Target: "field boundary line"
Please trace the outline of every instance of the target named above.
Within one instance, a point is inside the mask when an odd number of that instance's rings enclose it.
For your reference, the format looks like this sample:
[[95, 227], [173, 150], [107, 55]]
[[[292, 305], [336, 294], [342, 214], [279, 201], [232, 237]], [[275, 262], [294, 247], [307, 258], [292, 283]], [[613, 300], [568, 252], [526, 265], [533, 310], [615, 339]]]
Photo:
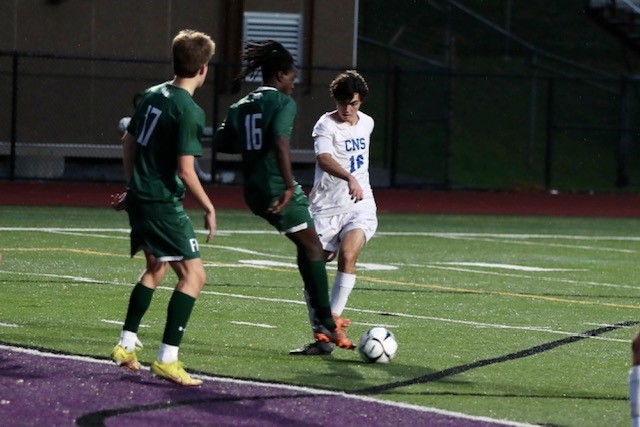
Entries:
[[[509, 426], [529, 427], [534, 425], [504, 420], [472, 415], [435, 408], [382, 399], [339, 390], [333, 390], [275, 382], [257, 381], [249, 379], [218, 376], [200, 371], [192, 371], [194, 377], [213, 382], [231, 383], [264, 388], [277, 388], [305, 393], [312, 395], [331, 395], [358, 400], [377, 403], [388, 406], [410, 409], [418, 411], [452, 416], [469, 420], [493, 422]], [[10, 351], [28, 354], [35, 356], [57, 358], [81, 362], [114, 365], [111, 360], [102, 358], [57, 351], [50, 352], [45, 349], [21, 346], [0, 341], [0, 350]], [[147, 366], [142, 365], [142, 369], [149, 370]]]

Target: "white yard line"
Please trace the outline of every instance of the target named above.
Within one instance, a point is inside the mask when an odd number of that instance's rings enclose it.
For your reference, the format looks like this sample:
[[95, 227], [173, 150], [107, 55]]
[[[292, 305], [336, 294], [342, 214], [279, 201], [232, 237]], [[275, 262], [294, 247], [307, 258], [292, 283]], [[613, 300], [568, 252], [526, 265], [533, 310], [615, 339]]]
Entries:
[[11, 323], [8, 323], [0, 322], [0, 327], [7, 327], [16, 328], [20, 327], [20, 325]]
[[[562, 245], [540, 242], [527, 242], [526, 239], [559, 239], [597, 241], [607, 240], [614, 241], [640, 241], [640, 237], [628, 236], [586, 236], [564, 235], [530, 234], [459, 233], [424, 233], [402, 232], [378, 232], [379, 236], [420, 236], [444, 238], [489, 239], [494, 238], [505, 239], [509, 242], [529, 244], [560, 246], [583, 249], [597, 249], [632, 253], [636, 251], [613, 248], [606, 248], [577, 245]], [[522, 330], [572, 336], [576, 333], [555, 330], [545, 327], [507, 325], [477, 322], [455, 319], [425, 316], [402, 313], [385, 313], [393, 316], [432, 321], [453, 323], [486, 328]], [[424, 265], [395, 263], [396, 266], [407, 266], [442, 269], [495, 275], [507, 277], [529, 278], [539, 280], [596, 286], [638, 289], [637, 287], [595, 282], [585, 282], [565, 279], [538, 277], [453, 267], [440, 264], [428, 264]], [[76, 228], [0, 227], [0, 231], [19, 231], [63, 233], [84, 233], [88, 237], [108, 237], [121, 238], [117, 236], [98, 235], [94, 233], [129, 233], [130, 229], [116, 228]], [[25, 273], [1, 270], [0, 273], [61, 278], [84, 283], [97, 283], [131, 287], [131, 284], [103, 281], [85, 277], [40, 273]], [[260, 297], [210, 291], [204, 290], [203, 294], [264, 301], [303, 305], [304, 301]], [[241, 261], [237, 264], [222, 264], [222, 266], [242, 266], [252, 268], [267, 268], [274, 265], [289, 268], [297, 268], [296, 264], [273, 261], [260, 261]], [[528, 271], [542, 271], [537, 267], [516, 266], [505, 264], [477, 263], [462, 263], [451, 264]], [[271, 254], [230, 246], [202, 245], [202, 246], [282, 259], [291, 259], [291, 257]], [[250, 230], [230, 230], [217, 232], [221, 235], [242, 234], [279, 234], [274, 231]], [[346, 310], [363, 313], [380, 314], [380, 311], [352, 308]], [[631, 341], [601, 337], [588, 337], [608, 341], [629, 343]], [[160, 286], [158, 289], [173, 291], [173, 288]], [[220, 267], [220, 264], [207, 264], [207, 266]], [[560, 269], [541, 269], [545, 271], [557, 271]]]
[[275, 258], [284, 259], [294, 259], [293, 257], [289, 256], [261, 252], [244, 248], [229, 246], [217, 245], [205, 244], [201, 244], [200, 247], [203, 247], [215, 249], [221, 249], [240, 253], [252, 255], [256, 255]]
[[66, 235], [86, 237], [99, 238], [113, 239], [124, 240], [128, 240], [130, 237], [122, 236], [118, 236], [99, 234], [92, 233], [74, 232], [70, 231], [48, 230], [43, 231], [45, 232], [55, 234]]
[[[503, 329], [514, 330], [531, 331], [568, 336], [581, 336], [578, 333], [554, 330], [547, 327], [535, 326], [520, 326], [470, 321], [457, 319], [427, 316], [395, 312], [382, 312], [378, 310], [360, 309], [352, 307], [348, 307], [345, 311], [374, 314], [378, 315], [382, 313], [386, 315], [405, 318], [459, 324], [483, 328]], [[276, 298], [261, 297], [253, 295], [246, 295], [204, 290], [200, 294], [209, 295], [214, 295], [222, 297], [242, 299], [248, 299], [254, 301], [260, 301], [302, 305], [306, 305], [305, 301]], [[31, 275], [61, 278], [76, 280], [82, 283], [97, 283], [105, 285], [110, 285], [131, 287], [131, 284], [116, 282], [102, 281], [90, 278], [63, 275], [36, 273], [27, 273], [3, 270], [0, 270], [0, 273], [20, 275], [27, 276]], [[584, 336], [588, 338], [605, 341], [630, 343], [630, 340], [615, 339], [597, 336]], [[164, 286], [158, 286], [157, 289], [173, 292], [175, 288]]]
[[613, 327], [632, 328], [637, 328], [637, 326], [635, 325], [623, 326], [610, 324], [602, 323], [585, 322], [584, 325], [590, 326], [605, 327]]
[[455, 238], [489, 238], [512, 239], [555, 239], [578, 240], [588, 240], [599, 241], [603, 240], [616, 241], [640, 241], [640, 236], [613, 236], [573, 235], [551, 234], [544, 234], [490, 233], [444, 232], [376, 232], [376, 235], [385, 236], [415, 236], [432, 237]]
[[[101, 319], [101, 320], [103, 323], [119, 325], [120, 326], [124, 325], [124, 322], [122, 321], [115, 320]], [[139, 327], [144, 328], [148, 328], [151, 326], [144, 324], [140, 324]]]
[[[297, 264], [268, 260], [239, 260], [240, 264], [261, 267], [277, 267], [293, 269], [297, 270], [298, 268]], [[359, 263], [357, 268], [361, 271], [397, 270], [398, 266], [391, 265], [368, 263]], [[337, 266], [335, 262], [326, 266], [327, 270], [337, 270]]]
[[[638, 251], [632, 250], [615, 248], [611, 248], [599, 246], [575, 245], [544, 242], [534, 242], [523, 240], [489, 238], [462, 238], [468, 240], [491, 242], [509, 243], [512, 244], [536, 246], [555, 247], [562, 248], [577, 249], [595, 251], [615, 252], [622, 253], [635, 253]], [[450, 237], [453, 239], [461, 239], [458, 237]]]
[[251, 326], [263, 328], [269, 328], [269, 329], [273, 328], [277, 328], [277, 326], [267, 324], [238, 321], [231, 321], [230, 323], [238, 325]]
[[[491, 238], [520, 240], [535, 239], [583, 240], [590, 241], [621, 241], [636, 242], [640, 241], [640, 236], [574, 235], [553, 234], [507, 233], [482, 233], [460, 232], [391, 232], [377, 231], [376, 236], [414, 236], [448, 238]], [[88, 233], [99, 232], [130, 233], [130, 228], [88, 228], [66, 227], [0, 227], [0, 232], [7, 231], [18, 231], [39, 232], [43, 231], [58, 232], [84, 232]], [[235, 234], [250, 235], [280, 235], [276, 230], [217, 230], [216, 234], [224, 235], [226, 236]], [[206, 234], [207, 232], [199, 229], [198, 234]]]
[[399, 326], [400, 325], [387, 324], [379, 323], [359, 322], [355, 322], [355, 321], [350, 324], [355, 325], [361, 326], [380, 327], [384, 327], [389, 329], [398, 328]]
[[564, 279], [556, 277], [544, 277], [510, 273], [480, 270], [465, 268], [452, 267], [435, 264], [394, 263], [395, 265], [422, 268], [426, 268], [465, 272], [488, 275], [493, 275], [503, 277], [508, 277], [524, 279], [531, 279], [539, 281], [555, 282], [601, 287], [621, 288], [628, 289], [639, 290], [640, 286], [614, 284], [603, 282], [583, 281], [568, 279]]
[[436, 262], [432, 264], [445, 265], [461, 266], [482, 267], [512, 270], [535, 272], [546, 272], [569, 271], [588, 271], [585, 269], [578, 269], [556, 268], [533, 267], [529, 266], [518, 265], [497, 263], [475, 262]]

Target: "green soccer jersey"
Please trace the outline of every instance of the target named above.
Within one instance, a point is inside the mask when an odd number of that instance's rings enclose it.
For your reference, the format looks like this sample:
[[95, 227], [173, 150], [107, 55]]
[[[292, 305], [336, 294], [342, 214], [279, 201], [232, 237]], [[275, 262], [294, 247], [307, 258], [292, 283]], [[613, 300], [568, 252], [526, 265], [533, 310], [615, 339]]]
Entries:
[[275, 141], [277, 136], [290, 137], [296, 112], [296, 103], [291, 97], [279, 91], [272, 87], [262, 86], [241, 99], [230, 107], [227, 117], [216, 133], [214, 140], [218, 144], [226, 145], [230, 143], [238, 145], [243, 158], [244, 188], [245, 200], [253, 212], [257, 214], [263, 214], [270, 206], [274, 198], [280, 195], [285, 190], [286, 186], [277, 161], [274, 148]]
[[146, 215], [155, 211], [159, 214], [166, 208], [174, 211], [181, 208], [180, 201], [184, 198], [186, 190], [177, 173], [178, 156], [183, 155], [202, 156], [201, 139], [205, 121], [204, 111], [196, 104], [189, 92], [168, 82], [166, 82], [146, 90], [128, 127], [128, 132], [135, 136], [137, 144], [135, 150], [133, 176], [128, 184], [127, 203], [132, 206], [145, 206], [152, 209], [144, 209]]

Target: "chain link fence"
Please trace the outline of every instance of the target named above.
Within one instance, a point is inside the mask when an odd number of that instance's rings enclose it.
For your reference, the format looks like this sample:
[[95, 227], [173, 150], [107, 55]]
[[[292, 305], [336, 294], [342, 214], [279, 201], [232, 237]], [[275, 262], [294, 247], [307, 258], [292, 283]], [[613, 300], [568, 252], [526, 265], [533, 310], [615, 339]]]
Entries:
[[[374, 60], [358, 70], [366, 77], [372, 93], [362, 108], [376, 120], [371, 149], [371, 182], [378, 187], [407, 187], [509, 189], [609, 190], [623, 187], [632, 188], [640, 184], [640, 99], [637, 79], [606, 77], [580, 74], [558, 75], [533, 66], [525, 71], [464, 73], [441, 67], [401, 63], [374, 46], [363, 46]], [[117, 126], [119, 119], [133, 113], [133, 95], [173, 74], [169, 61], [148, 59], [69, 57], [0, 51], [0, 159], [0, 179], [35, 179], [85, 181], [122, 181], [121, 153]], [[300, 70], [303, 77], [294, 94], [298, 107], [292, 146], [298, 180], [308, 186], [313, 178], [312, 126], [321, 114], [334, 108], [327, 85], [340, 70], [332, 69]], [[196, 100], [205, 110], [211, 131], [225, 115], [228, 105], [254, 86], [245, 83], [240, 93], [230, 93], [230, 86], [223, 78], [231, 65], [212, 64], [206, 85], [196, 92]], [[203, 179], [237, 183], [238, 157], [211, 156], [210, 134], [203, 142], [206, 154], [199, 162]]]

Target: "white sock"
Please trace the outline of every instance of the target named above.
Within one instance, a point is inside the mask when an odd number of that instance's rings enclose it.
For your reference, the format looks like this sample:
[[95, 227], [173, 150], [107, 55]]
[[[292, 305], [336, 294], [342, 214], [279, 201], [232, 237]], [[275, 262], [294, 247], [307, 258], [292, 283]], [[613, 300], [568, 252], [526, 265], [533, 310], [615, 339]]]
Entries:
[[339, 316], [341, 315], [346, 305], [349, 296], [356, 282], [356, 275], [338, 271], [336, 274], [331, 292], [331, 311]]
[[632, 426], [636, 427], [640, 426], [640, 366], [633, 366], [629, 373], [629, 393], [630, 403], [632, 422]]
[[158, 357], [158, 361], [162, 363], [170, 363], [174, 362], [178, 360], [178, 353], [179, 347], [162, 343], [159, 350]]
[[123, 330], [121, 332], [121, 336], [119, 341], [119, 345], [125, 348], [126, 351], [131, 352], [135, 350], [135, 346], [137, 341], [138, 341], [137, 337], [137, 333], [131, 331]]

